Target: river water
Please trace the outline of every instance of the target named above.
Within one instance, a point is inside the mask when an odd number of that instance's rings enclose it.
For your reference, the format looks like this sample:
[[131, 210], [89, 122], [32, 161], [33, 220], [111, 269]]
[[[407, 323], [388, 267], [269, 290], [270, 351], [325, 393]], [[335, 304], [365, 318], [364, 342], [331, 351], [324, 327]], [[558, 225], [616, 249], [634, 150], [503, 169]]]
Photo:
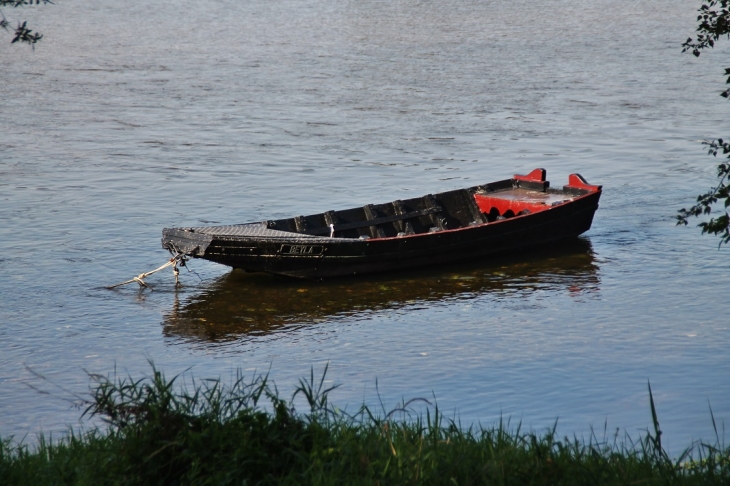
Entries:
[[[394, 0], [338, 0], [119, 2], [76, 1], [12, 12], [46, 35], [35, 50], [3, 40], [0, 50], [0, 436], [35, 442], [38, 432], [58, 434], [80, 423], [73, 396], [88, 393], [88, 372], [149, 375], [148, 359], [170, 376], [185, 371], [199, 379], [268, 370], [285, 397], [300, 377], [329, 363], [329, 381], [341, 384], [330, 399], [351, 410], [364, 403], [394, 408], [402, 398], [435, 397], [441, 410], [465, 423], [493, 424], [502, 416], [539, 431], [558, 423], [559, 432], [571, 436], [618, 429], [636, 437], [651, 424], [647, 382], [651, 382], [666, 443], [675, 454], [698, 438], [714, 442], [710, 406], [719, 425], [730, 418], [730, 342], [728, 250], [693, 227], [674, 227], [674, 215], [714, 182], [714, 159], [706, 155], [701, 140], [728, 135], [727, 106], [720, 97], [728, 51], [724, 44], [697, 59], [681, 52], [681, 42], [694, 31], [695, 5], [682, 0]], [[258, 221], [405, 198], [502, 179], [543, 166], [555, 187], [576, 171], [605, 190], [591, 230], [577, 242], [533, 254], [390, 275], [325, 282], [301, 282], [239, 272], [196, 260], [177, 291], [169, 271], [148, 278], [154, 290], [103, 288], [163, 264], [167, 256], [158, 243], [162, 227]]]

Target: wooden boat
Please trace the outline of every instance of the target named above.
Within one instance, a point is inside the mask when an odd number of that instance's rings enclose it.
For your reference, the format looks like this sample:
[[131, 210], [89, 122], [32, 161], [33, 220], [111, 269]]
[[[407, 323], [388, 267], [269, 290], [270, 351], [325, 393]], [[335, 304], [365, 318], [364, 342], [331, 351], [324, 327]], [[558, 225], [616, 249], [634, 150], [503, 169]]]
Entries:
[[236, 268], [304, 278], [321, 278], [396, 270], [485, 257], [500, 253], [544, 245], [580, 235], [590, 228], [601, 193], [601, 186], [591, 185], [579, 174], [570, 174], [567, 184], [560, 189], [549, 188], [545, 169], [536, 169], [527, 174], [492, 183], [415, 198], [297, 217], [234, 225], [163, 229], [162, 245], [173, 254], [205, 259]]

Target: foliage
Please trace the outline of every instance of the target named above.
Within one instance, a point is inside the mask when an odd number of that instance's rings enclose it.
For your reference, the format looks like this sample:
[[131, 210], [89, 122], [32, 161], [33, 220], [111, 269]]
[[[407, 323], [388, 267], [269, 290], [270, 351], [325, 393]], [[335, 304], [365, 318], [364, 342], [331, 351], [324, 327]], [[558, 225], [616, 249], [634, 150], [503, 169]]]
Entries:
[[[18, 21], [11, 44], [18, 42], [27, 43], [34, 47], [35, 44], [42, 39], [43, 35], [39, 33], [35, 33], [27, 27], [27, 21], [22, 22]], [[53, 2], [49, 0], [0, 0], [0, 7], [12, 7], [16, 8], [21, 7], [44, 4], [53, 4]], [[9, 31], [10, 23], [0, 8], [0, 28], [2, 28], [6, 31]]]
[[695, 56], [700, 56], [700, 50], [709, 47], [714, 47], [714, 44], [721, 36], [730, 33], [730, 25], [728, 16], [728, 12], [730, 5], [730, 0], [705, 0], [698, 10], [699, 14], [697, 20], [699, 23], [697, 31], [697, 37], [694, 41], [691, 37], [683, 44], [685, 51], [691, 49]]
[[[724, 200], [723, 206], [725, 210], [723, 214], [717, 217], [711, 217], [710, 220], [699, 224], [702, 229], [702, 233], [708, 233], [721, 236], [720, 244], [730, 242], [730, 218], [726, 208], [730, 207], [730, 185], [727, 180], [730, 175], [730, 163], [720, 163], [717, 168], [717, 176], [720, 181], [716, 187], [697, 197], [697, 203], [689, 209], [682, 208], [677, 216], [678, 224], [687, 224], [687, 220], [690, 216], [711, 215], [713, 204]], [[710, 142], [704, 142], [710, 147], [709, 153], [716, 157], [719, 151], [730, 159], [730, 144], [722, 139]]]
[[[710, 215], [716, 202], [722, 204], [724, 214], [699, 224], [702, 229], [702, 233], [708, 233], [720, 236], [720, 245], [730, 243], [730, 217], [726, 209], [730, 206], [730, 186], [728, 182], [730, 175], [730, 163], [722, 162], [717, 167], [718, 185], [707, 192], [698, 196], [695, 205], [688, 209], [682, 208], [677, 216], [677, 224], [687, 225], [689, 217], [693, 216]], [[721, 37], [726, 35], [730, 37], [730, 0], [705, 0], [699, 9], [697, 34], [695, 39], [690, 37], [683, 45], [683, 52], [691, 51], [698, 58], [703, 49], [712, 48]], [[730, 143], [721, 139], [704, 143], [709, 146], [709, 153], [714, 156], [720, 153], [730, 159]], [[726, 89], [720, 95], [725, 98], [730, 98], [730, 89]], [[730, 67], [724, 70], [727, 77], [727, 84], [730, 84]]]
[[[554, 427], [542, 434], [527, 432], [502, 420], [493, 428], [475, 427], [462, 428], [456, 421], [445, 419], [436, 405], [425, 408], [425, 416], [404, 403], [388, 413], [375, 414], [365, 405], [351, 415], [332, 406], [327, 396], [335, 387], [325, 387], [325, 376], [301, 380], [289, 403], [280, 397], [265, 375], [246, 380], [240, 372], [229, 387], [216, 380], [182, 382], [179, 376], [168, 380], [154, 366], [152, 376], [142, 380], [93, 376], [92, 396], [84, 413], [104, 419], [109, 430], [74, 434], [53, 443], [42, 438], [34, 449], [0, 440], [0, 485], [31, 484], [202, 484], [498, 484], [502, 485], [699, 484], [730, 484], [730, 448], [719, 445], [696, 444], [674, 461], [662, 450], [657, 410], [649, 388], [653, 430], [636, 442], [603, 432], [601, 440], [593, 433], [588, 441], [557, 437]], [[302, 415], [291, 406], [297, 395], [304, 398], [310, 410]]]

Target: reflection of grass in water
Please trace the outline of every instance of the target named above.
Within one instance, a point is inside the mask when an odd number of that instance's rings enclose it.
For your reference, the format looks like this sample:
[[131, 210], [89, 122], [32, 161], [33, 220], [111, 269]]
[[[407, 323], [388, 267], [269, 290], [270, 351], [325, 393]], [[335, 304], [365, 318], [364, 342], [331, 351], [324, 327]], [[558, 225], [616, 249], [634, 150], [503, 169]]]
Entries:
[[[503, 420], [491, 428], [480, 426], [462, 427], [458, 422], [445, 418], [437, 407], [424, 400], [411, 400], [386, 413], [385, 406], [378, 412], [364, 406], [351, 415], [331, 404], [328, 394], [337, 387], [329, 385], [324, 375], [302, 378], [290, 401], [284, 400], [264, 375], [246, 381], [240, 371], [230, 386], [218, 380], [167, 379], [157, 370], [147, 379], [96, 377], [86, 413], [100, 417], [110, 425], [107, 431], [94, 430], [54, 442], [41, 438], [35, 449], [0, 440], [0, 485], [48, 484], [524, 484], [684, 484], [724, 485], [730, 482], [730, 449], [720, 444], [696, 443], [678, 458], [670, 458], [662, 448], [655, 405], [650, 391], [650, 406], [654, 428], [638, 440], [618, 439], [618, 432], [584, 440], [557, 437], [555, 428], [541, 433], [526, 431]], [[292, 408], [296, 398], [307, 411], [301, 414]]]
[[165, 317], [164, 330], [167, 335], [206, 340], [229, 340], [245, 334], [270, 332], [292, 324], [307, 324], [330, 319], [355, 318], [386, 309], [412, 308], [419, 305], [434, 305], [459, 300], [471, 300], [481, 295], [503, 296], [509, 298], [534, 290], [565, 292], [571, 295], [594, 292], [599, 285], [598, 269], [587, 241], [577, 240], [566, 245], [527, 254], [501, 257], [498, 262], [465, 263], [432, 269], [353, 278], [306, 282], [263, 274], [250, 274], [240, 271], [233, 271], [222, 278], [207, 291], [176, 307]]

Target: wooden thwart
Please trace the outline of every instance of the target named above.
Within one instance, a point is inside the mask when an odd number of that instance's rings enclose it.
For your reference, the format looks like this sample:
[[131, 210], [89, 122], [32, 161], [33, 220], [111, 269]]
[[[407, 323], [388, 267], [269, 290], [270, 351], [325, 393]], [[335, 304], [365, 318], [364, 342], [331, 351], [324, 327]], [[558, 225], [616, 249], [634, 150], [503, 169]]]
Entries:
[[[338, 224], [334, 223], [334, 214], [330, 211], [324, 213], [327, 225], [333, 224], [335, 232], [361, 228], [366, 227], [372, 227], [382, 224], [389, 223], [441, 212], [443, 209], [437, 206], [426, 209], [388, 216], [380, 217], [370, 220]], [[304, 233], [312, 235], [321, 235], [330, 234], [331, 229], [328, 226], [307, 231]]]
[[[366, 218], [369, 222], [373, 222], [377, 220], [377, 214], [372, 204], [369, 204], [363, 207]], [[376, 238], [382, 238], [386, 236], [384, 230], [376, 225], [371, 225], [369, 228], [371, 233], [371, 237]]]

